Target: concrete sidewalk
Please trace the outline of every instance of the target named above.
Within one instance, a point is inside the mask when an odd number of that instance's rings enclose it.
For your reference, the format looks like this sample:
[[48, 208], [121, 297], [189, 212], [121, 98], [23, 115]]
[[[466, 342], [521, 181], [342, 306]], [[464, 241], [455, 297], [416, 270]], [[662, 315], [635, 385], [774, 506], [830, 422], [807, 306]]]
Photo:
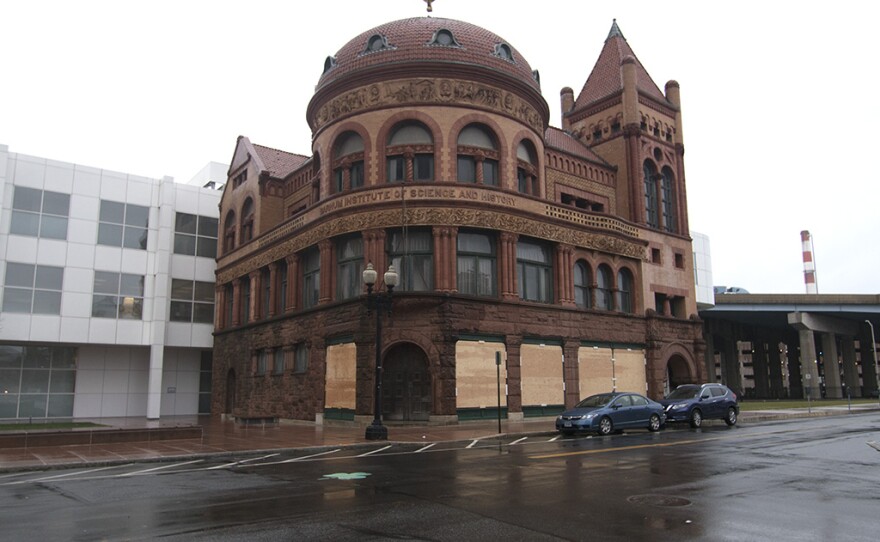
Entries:
[[[321, 425], [305, 422], [264, 426], [242, 425], [207, 416], [166, 417], [156, 421], [139, 418], [111, 418], [82, 420], [104, 425], [106, 429], [90, 430], [105, 437], [117, 432], [148, 429], [152, 431], [178, 428], [187, 430], [178, 432], [183, 438], [129, 442], [108, 442], [113, 438], [104, 438], [100, 444], [71, 444], [0, 448], [0, 472], [47, 469], [70, 466], [102, 465], [126, 462], [244, 454], [270, 451], [330, 447], [375, 445], [377, 441], [367, 441], [364, 437], [365, 427], [351, 424]], [[508, 436], [555, 434], [554, 417], [512, 421], [502, 420], [500, 434], [497, 420], [469, 422], [445, 426], [405, 425], [389, 425], [389, 442], [425, 442], [463, 441]], [[879, 412], [878, 404], [835, 407], [821, 407], [806, 409], [747, 411], [741, 413], [739, 423], [745, 425], [783, 419]], [[196, 428], [201, 428], [201, 438], [189, 438]]]

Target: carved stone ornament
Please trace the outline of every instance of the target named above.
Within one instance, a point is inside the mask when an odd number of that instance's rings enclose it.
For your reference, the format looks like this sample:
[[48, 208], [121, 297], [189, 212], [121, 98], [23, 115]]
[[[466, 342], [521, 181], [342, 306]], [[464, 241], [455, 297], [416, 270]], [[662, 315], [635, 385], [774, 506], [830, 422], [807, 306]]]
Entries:
[[329, 99], [315, 114], [314, 127], [316, 131], [330, 123], [349, 115], [383, 107], [404, 105], [433, 104], [466, 105], [505, 115], [528, 125], [539, 134], [543, 134], [544, 129], [542, 116], [530, 104], [511, 92], [477, 82], [445, 79], [411, 79], [390, 81], [358, 88]]
[[[513, 216], [508, 213], [477, 209], [461, 208], [410, 208], [405, 211], [405, 222], [407, 226], [437, 225], [491, 229], [518, 234], [600, 251], [637, 259], [645, 259], [644, 246], [616, 236], [579, 230], [520, 216]], [[402, 213], [400, 209], [389, 209], [382, 211], [353, 213], [335, 220], [323, 223], [281, 242], [218, 273], [218, 282], [224, 283], [265, 266], [324, 240], [340, 235], [372, 229], [401, 227]]]

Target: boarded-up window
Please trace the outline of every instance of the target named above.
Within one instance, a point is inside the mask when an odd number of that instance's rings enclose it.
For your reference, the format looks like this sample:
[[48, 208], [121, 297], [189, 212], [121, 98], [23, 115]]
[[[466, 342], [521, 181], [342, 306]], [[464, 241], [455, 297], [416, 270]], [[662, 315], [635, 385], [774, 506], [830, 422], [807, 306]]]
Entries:
[[325, 408], [355, 409], [356, 393], [356, 345], [352, 343], [341, 344], [328, 346], [326, 352]]
[[[594, 394], [613, 391], [626, 391], [644, 394], [646, 390], [646, 375], [644, 363], [644, 353], [642, 349], [601, 347], [595, 346], [582, 346], [579, 350], [579, 378], [580, 398], [582, 399]], [[612, 368], [612, 357], [614, 361]]]
[[561, 346], [554, 345], [522, 344], [520, 352], [522, 406], [559, 405], [564, 404], [562, 349]]
[[502, 352], [502, 363], [500, 367], [501, 407], [507, 406], [505, 385], [507, 381], [506, 360], [505, 346], [501, 343], [470, 341], [457, 341], [456, 346], [456, 368], [457, 408], [475, 408], [498, 407], [498, 370], [496, 366], [496, 352]]

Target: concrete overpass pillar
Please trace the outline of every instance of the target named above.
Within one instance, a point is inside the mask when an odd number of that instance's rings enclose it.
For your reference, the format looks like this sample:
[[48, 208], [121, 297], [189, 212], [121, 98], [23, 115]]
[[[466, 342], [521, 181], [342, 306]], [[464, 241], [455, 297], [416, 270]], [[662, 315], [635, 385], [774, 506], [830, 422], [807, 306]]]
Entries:
[[717, 382], [715, 370], [715, 344], [714, 337], [711, 333], [707, 333], [705, 336], [706, 347], [704, 355], [704, 364], [706, 368], [707, 378], [706, 382]]
[[769, 397], [773, 399], [778, 399], [782, 398], [784, 389], [782, 375], [782, 357], [780, 352], [781, 342], [777, 337], [772, 337], [768, 346], [767, 352], [768, 356], [769, 390]]
[[840, 349], [843, 366], [844, 382], [852, 397], [863, 397], [863, 392], [859, 378], [858, 369], [856, 364], [855, 341], [853, 337], [841, 337]]
[[788, 397], [800, 399], [804, 397], [803, 381], [801, 371], [799, 347], [794, 345], [800, 344], [798, 338], [794, 333], [787, 333], [784, 340], [785, 350], [785, 365], [788, 371], [787, 378]]
[[767, 349], [764, 336], [758, 335], [753, 339], [752, 346], [752, 364], [755, 387], [755, 398], [769, 398], [769, 385], [767, 355]]
[[[867, 397], [873, 396], [878, 389], [877, 380], [876, 363], [870, 328], [867, 324], [860, 325], [859, 342], [859, 357], [862, 369], [863, 394]], [[875, 333], [880, 330], [875, 328]], [[876, 354], [880, 357], [880, 351]]]
[[823, 372], [826, 394], [826, 398], [834, 399], [843, 397], [841, 386], [840, 363], [839, 365], [836, 338], [834, 333], [820, 333], [820, 338], [822, 345]]
[[812, 399], [817, 399], [821, 398], [819, 383], [818, 366], [814, 334], [811, 330], [805, 329], [801, 329], [797, 332], [799, 337], [801, 384], [804, 392], [809, 394]]
[[741, 364], [738, 354], [738, 343], [732, 335], [724, 338], [723, 345], [721, 352], [722, 382], [731, 389], [739, 396], [742, 397], [744, 392], [742, 380], [742, 375]]

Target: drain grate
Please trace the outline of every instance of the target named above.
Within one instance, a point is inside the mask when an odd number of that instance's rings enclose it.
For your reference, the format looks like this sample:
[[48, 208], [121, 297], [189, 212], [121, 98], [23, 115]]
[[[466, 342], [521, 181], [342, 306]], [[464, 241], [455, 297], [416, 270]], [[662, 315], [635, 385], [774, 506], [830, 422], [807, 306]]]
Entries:
[[661, 495], [650, 495], [636, 495], [628, 497], [627, 501], [633, 504], [641, 504], [662, 507], [679, 507], [691, 505], [691, 501], [685, 498], [673, 496]]

